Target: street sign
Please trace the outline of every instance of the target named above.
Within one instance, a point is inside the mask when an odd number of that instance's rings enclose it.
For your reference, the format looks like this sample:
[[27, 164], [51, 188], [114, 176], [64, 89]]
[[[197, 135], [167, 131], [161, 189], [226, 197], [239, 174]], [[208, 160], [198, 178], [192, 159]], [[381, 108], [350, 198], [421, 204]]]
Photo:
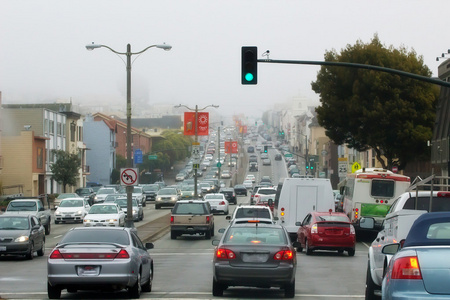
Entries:
[[291, 157], [294, 156], [290, 153], [287, 153], [283, 156], [287, 157]]
[[347, 158], [338, 158], [338, 173], [340, 178], [345, 178], [347, 175]]
[[121, 185], [130, 186], [138, 185], [138, 169], [136, 168], [121, 168], [120, 177]]
[[150, 160], [157, 160], [157, 155], [149, 155], [148, 158]]
[[136, 149], [134, 152], [134, 160], [136, 164], [140, 164], [143, 163], [143, 154], [141, 149]]
[[361, 165], [357, 162], [354, 162], [352, 166], [352, 173], [354, 173], [358, 170], [361, 169]]
[[219, 169], [222, 165], [219, 161], [216, 166], [217, 166]]
[[200, 164], [193, 164], [193, 169], [199, 169], [200, 168]]
[[393, 166], [392, 168], [392, 172], [394, 173], [398, 173], [398, 167], [397, 166]]

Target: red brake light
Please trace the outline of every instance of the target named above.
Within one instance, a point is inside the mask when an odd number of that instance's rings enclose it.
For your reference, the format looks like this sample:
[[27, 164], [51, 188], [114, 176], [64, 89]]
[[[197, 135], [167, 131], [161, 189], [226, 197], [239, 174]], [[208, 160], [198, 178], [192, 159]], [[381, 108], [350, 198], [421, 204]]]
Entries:
[[59, 250], [55, 250], [50, 254], [49, 258], [52, 259], [63, 259], [63, 258]]
[[171, 216], [170, 220], [170, 224], [171, 222], [173, 225], [174, 221], [174, 216]]
[[210, 221], [210, 216], [206, 216], [206, 221], [209, 225]]
[[218, 204], [221, 205], [225, 205], [225, 203], [226, 202], [222, 201]]
[[437, 197], [449, 197], [450, 199], [450, 192], [441, 192], [443, 191], [437, 193]]
[[422, 279], [420, 268], [417, 256], [410, 256], [408, 257], [402, 257], [395, 260], [392, 270], [392, 274], [391, 279]]
[[216, 256], [217, 258], [226, 259], [235, 259], [236, 257], [236, 256], [233, 251], [232, 251], [228, 249], [219, 248], [216, 252]]
[[129, 254], [128, 253], [125, 249], [123, 249], [117, 254], [116, 258], [124, 259], [129, 258], [130, 258]]
[[294, 255], [292, 251], [288, 250], [283, 250], [285, 251], [280, 251], [275, 254], [274, 256], [274, 260], [292, 260]]

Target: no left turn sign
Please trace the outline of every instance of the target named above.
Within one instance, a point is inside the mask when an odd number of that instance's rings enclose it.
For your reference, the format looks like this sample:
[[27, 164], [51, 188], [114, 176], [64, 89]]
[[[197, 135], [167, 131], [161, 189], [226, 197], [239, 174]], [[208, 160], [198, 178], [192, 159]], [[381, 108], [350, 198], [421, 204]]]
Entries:
[[120, 177], [121, 185], [130, 186], [139, 184], [138, 183], [138, 172], [137, 168], [122, 168], [121, 170]]

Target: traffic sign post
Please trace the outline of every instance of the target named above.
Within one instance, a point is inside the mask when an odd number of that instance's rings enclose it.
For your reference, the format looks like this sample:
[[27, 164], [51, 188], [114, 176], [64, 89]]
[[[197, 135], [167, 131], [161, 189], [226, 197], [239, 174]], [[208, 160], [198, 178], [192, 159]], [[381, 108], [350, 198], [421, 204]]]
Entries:
[[219, 168], [222, 166], [222, 163], [218, 162], [216, 166]]
[[133, 186], [138, 185], [138, 169], [136, 168], [121, 168], [120, 177], [120, 179], [121, 185], [126, 186]]

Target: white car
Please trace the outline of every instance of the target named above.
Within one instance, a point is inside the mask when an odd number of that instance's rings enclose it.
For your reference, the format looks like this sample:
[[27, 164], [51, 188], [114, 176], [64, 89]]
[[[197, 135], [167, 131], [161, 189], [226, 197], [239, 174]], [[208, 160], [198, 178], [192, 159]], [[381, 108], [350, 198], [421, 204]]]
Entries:
[[251, 174], [248, 174], [245, 179], [246, 180], [251, 180], [253, 184], [256, 180], [256, 179], [255, 175]]
[[108, 194], [113, 194], [117, 193], [116, 189], [112, 187], [108, 187], [110, 188], [101, 188], [98, 190], [94, 199], [94, 204], [99, 203], [105, 202], [104, 201], [105, 199]]
[[144, 208], [146, 205], [146, 195], [144, 194], [143, 187], [138, 186], [134, 186], [132, 194], [132, 198], [137, 200], [139, 204], [140, 203]]
[[61, 222], [65, 222], [70, 221], [83, 223], [83, 219], [88, 213], [90, 209], [90, 206], [87, 199], [81, 198], [66, 198], [61, 200], [60, 204], [55, 211], [54, 216], [55, 224], [59, 224]]
[[204, 196], [204, 200], [210, 203], [212, 213], [222, 212], [226, 215], [228, 215], [229, 211], [229, 203], [224, 194], [220, 193], [214, 193], [210, 194], [207, 194]]
[[248, 189], [252, 189], [253, 187], [253, 182], [250, 178], [250, 180], [245, 180], [243, 183], [244, 186]]
[[243, 205], [239, 205], [241, 206], [236, 207], [232, 215], [233, 216], [227, 216], [226, 219], [229, 220], [231, 224], [240, 223], [246, 223], [253, 220], [253, 221], [257, 220], [261, 223], [273, 224], [278, 218], [274, 217], [271, 210], [268, 206]]
[[114, 203], [103, 203], [99, 204], [96, 204], [91, 207], [88, 214], [85, 217], [83, 222], [85, 227], [96, 226], [119, 227], [123, 227], [125, 223], [125, 214], [118, 204]]
[[224, 170], [221, 175], [221, 178], [226, 179], [232, 178], [231, 177], [231, 172], [228, 170]]

